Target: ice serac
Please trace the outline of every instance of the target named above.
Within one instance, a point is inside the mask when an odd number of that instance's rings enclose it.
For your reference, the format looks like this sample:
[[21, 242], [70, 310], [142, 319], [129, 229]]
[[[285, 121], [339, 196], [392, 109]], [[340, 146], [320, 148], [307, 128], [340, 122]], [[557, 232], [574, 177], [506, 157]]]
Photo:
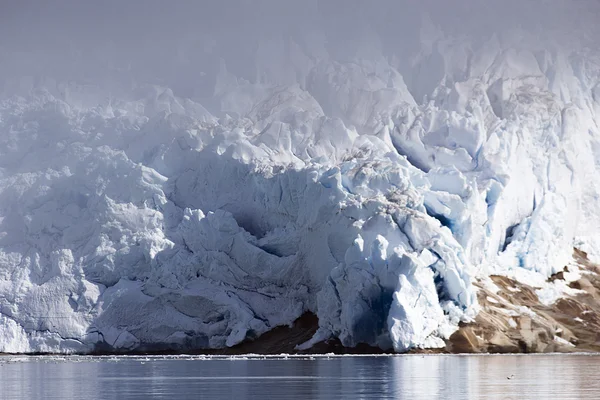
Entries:
[[173, 76], [138, 75], [131, 65], [112, 69], [109, 77], [63, 79], [46, 74], [2, 80], [3, 93], [0, 103], [0, 352], [69, 352], [220, 348], [251, 340], [277, 326], [290, 324], [308, 310], [319, 316], [319, 331], [304, 347], [334, 337], [345, 346], [369, 345], [401, 352], [416, 348], [442, 347], [461, 322], [472, 321], [478, 310], [473, 278], [524, 268], [545, 277], [562, 269], [575, 244], [597, 258], [600, 237], [598, 167], [600, 160], [600, 55], [581, 45], [547, 43], [530, 33], [481, 35], [474, 39], [439, 32], [428, 20], [411, 46], [357, 45], [357, 49], [330, 48], [319, 34], [273, 40], [260, 37], [246, 47], [242, 62], [231, 56], [226, 38], [179, 44], [183, 54], [195, 54], [196, 59], [173, 62], [183, 71], [200, 61], [191, 78], [179, 87]]

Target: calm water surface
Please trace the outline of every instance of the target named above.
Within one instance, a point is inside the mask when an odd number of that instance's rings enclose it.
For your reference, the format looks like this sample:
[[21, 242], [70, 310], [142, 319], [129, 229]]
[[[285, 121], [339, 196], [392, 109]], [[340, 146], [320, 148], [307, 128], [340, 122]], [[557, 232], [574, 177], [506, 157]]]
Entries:
[[337, 399], [430, 399], [434, 398], [457, 399], [497, 398], [501, 399], [546, 398], [574, 399], [583, 398], [600, 399], [600, 356], [579, 355], [521, 356], [428, 356], [413, 355], [407, 356], [361, 357], [267, 358], [256, 358], [146, 357], [0, 357], [0, 399], [172, 399]]

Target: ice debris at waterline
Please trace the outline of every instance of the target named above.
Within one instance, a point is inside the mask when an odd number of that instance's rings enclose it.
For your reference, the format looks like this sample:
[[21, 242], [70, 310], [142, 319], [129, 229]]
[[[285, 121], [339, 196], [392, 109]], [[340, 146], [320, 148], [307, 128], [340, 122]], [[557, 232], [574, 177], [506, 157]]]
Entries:
[[[94, 79], [52, 71], [15, 78], [18, 68], [0, 78], [3, 93], [0, 104], [0, 352], [70, 352], [216, 348], [235, 345], [292, 322], [309, 310], [319, 317], [319, 331], [303, 348], [324, 339], [338, 338], [344, 346], [369, 345], [400, 352], [415, 348], [441, 347], [461, 322], [473, 321], [479, 309], [473, 279], [522, 269], [546, 278], [567, 264], [575, 242], [593, 258], [599, 242], [600, 55], [581, 42], [556, 43], [525, 32], [481, 35], [474, 39], [436, 28], [435, 22], [423, 17], [423, 24], [396, 47], [357, 42], [351, 50], [329, 48], [325, 36], [259, 38], [244, 50], [245, 63], [232, 63], [226, 38], [176, 39], [182, 54], [172, 54], [172, 69], [196, 76], [177, 89], [173, 83], [175, 73], [162, 80], [136, 72], [136, 66], [112, 67], [110, 76]], [[11, 66], [28, 58], [21, 52]]]

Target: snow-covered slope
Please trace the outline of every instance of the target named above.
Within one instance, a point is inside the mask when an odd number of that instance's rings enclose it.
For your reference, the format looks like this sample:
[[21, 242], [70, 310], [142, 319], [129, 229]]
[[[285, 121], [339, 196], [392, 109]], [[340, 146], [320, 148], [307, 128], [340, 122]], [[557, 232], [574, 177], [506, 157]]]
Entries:
[[0, 108], [0, 352], [83, 352], [95, 349], [208, 348], [231, 346], [293, 321], [309, 310], [318, 315], [320, 328], [312, 342], [334, 337], [347, 347], [362, 343], [402, 352], [415, 347], [440, 347], [461, 321], [471, 321], [478, 311], [473, 278], [524, 268], [545, 277], [562, 269], [569, 259], [574, 243], [592, 250], [600, 236], [598, 166], [600, 162], [600, 54], [580, 44], [546, 42], [527, 32], [495, 33], [475, 38], [445, 34], [426, 18], [411, 50], [357, 43], [351, 57], [328, 48], [320, 35], [257, 40], [251, 51], [252, 66], [243, 72], [223, 54], [227, 41], [194, 43], [197, 59], [189, 59], [190, 43], [180, 40], [188, 58], [171, 68], [175, 71], [196, 66], [184, 90], [171, 78], [159, 79], [111, 66], [111, 76], [93, 80], [34, 72], [27, 77], [12, 75], [0, 81], [4, 88]]

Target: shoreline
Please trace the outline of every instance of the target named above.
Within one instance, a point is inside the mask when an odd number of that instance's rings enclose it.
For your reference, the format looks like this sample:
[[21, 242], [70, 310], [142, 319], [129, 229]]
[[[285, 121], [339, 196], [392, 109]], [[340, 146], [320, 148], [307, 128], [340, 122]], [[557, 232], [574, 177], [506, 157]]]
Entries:
[[587, 357], [600, 357], [600, 352], [573, 352], [569, 353], [559, 352], [551, 352], [549, 353], [422, 353], [396, 353], [374, 354], [337, 354], [333, 353], [325, 354], [320, 353], [310, 354], [259, 354], [219, 355], [185, 354], [155, 355], [130, 354], [108, 355], [68, 354], [45, 354], [41, 355], [25, 354], [12, 354], [6, 353], [0, 354], [0, 363], [8, 359], [9, 362], [18, 362], [39, 359], [44, 359], [60, 361], [68, 361], [72, 359], [93, 360], [113, 360], [117, 359], [142, 360], [187, 360], [191, 361], [230, 360], [260, 360], [271, 359], [275, 360], [296, 359], [303, 360], [345, 358], [356, 358], [415, 357], [529, 357], [557, 357], [564, 356]]

